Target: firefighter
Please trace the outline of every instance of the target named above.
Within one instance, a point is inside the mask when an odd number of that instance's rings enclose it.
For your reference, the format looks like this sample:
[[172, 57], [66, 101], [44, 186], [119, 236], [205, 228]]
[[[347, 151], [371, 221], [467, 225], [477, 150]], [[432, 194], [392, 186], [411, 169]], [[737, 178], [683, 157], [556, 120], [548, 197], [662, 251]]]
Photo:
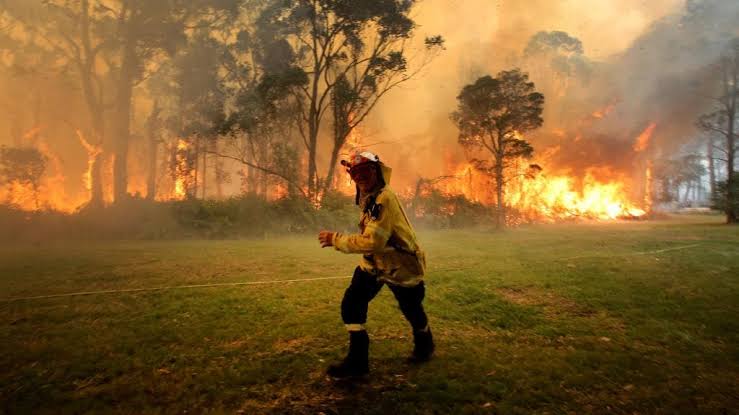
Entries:
[[369, 303], [386, 283], [397, 300], [401, 311], [413, 329], [414, 345], [413, 351], [408, 360], [413, 363], [429, 361], [434, 351], [434, 344], [427, 317], [422, 304], [425, 292], [423, 279], [425, 268], [425, 255], [418, 245], [415, 233], [396, 195], [389, 187], [391, 169], [380, 161], [376, 154], [369, 152], [357, 152], [347, 161], [342, 161], [357, 189], [355, 203], [361, 208], [359, 234], [348, 234], [326, 231], [319, 232], [319, 240], [322, 247], [332, 246], [340, 252], [362, 254], [359, 266], [355, 269], [350, 285], [346, 290], [341, 305], [341, 313], [344, 324], [349, 333], [349, 350], [347, 356], [340, 363], [329, 366], [327, 374], [334, 377], [360, 376], [369, 373], [368, 361], [369, 339], [365, 326]]

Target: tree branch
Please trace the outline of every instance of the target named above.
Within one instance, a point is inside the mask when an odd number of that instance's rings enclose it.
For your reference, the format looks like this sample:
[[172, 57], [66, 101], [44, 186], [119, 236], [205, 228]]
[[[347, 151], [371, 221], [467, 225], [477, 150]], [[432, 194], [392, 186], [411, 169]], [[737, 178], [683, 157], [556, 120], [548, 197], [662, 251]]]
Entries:
[[238, 157], [220, 153], [216, 151], [206, 150], [206, 154], [211, 154], [216, 156], [237, 161], [243, 164], [261, 171], [270, 175], [278, 177], [284, 180], [288, 183], [292, 185], [299, 190], [307, 200], [308, 196], [304, 189], [297, 183], [292, 180], [284, 175], [271, 169], [258, 165], [249, 161], [242, 157]]

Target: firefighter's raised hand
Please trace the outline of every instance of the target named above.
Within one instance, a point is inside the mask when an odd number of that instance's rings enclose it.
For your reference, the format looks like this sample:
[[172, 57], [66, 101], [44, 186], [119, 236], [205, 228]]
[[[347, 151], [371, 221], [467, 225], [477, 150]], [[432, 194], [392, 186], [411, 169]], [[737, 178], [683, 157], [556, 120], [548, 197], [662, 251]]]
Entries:
[[334, 232], [324, 230], [320, 232], [318, 238], [322, 248], [333, 246], [333, 240]]

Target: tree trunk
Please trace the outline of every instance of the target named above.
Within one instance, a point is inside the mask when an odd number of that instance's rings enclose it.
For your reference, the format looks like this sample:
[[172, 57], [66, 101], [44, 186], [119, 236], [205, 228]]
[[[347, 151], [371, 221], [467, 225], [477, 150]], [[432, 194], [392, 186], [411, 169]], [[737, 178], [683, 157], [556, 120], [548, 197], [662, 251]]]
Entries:
[[316, 163], [317, 143], [317, 139], [320, 125], [319, 88], [319, 82], [323, 73], [318, 52], [319, 23], [317, 21], [317, 4], [314, 0], [312, 8], [312, 32], [311, 34], [313, 46], [313, 64], [312, 83], [311, 87], [308, 120], [308, 184], [307, 195], [312, 201], [316, 201], [317, 185], [317, 167]]
[[689, 201], [689, 197], [691, 189], [691, 181], [690, 183], [689, 181], [685, 183], [685, 189], [683, 197], [683, 203], [687, 208], [690, 204]]
[[672, 200], [670, 189], [671, 188], [670, 183], [668, 178], [664, 177], [660, 180], [661, 188], [660, 186], [660, 191], [661, 199], [666, 202], [668, 202]]
[[207, 140], [203, 145], [202, 160], [203, 165], [202, 170], [202, 199], [205, 200], [206, 198], [207, 168], [207, 153], [206, 149], [208, 144]]
[[335, 168], [338, 161], [338, 155], [341, 148], [343, 144], [339, 145], [335, 144], [332, 150], [330, 162], [328, 172], [323, 187], [322, 194], [326, 194], [328, 192], [333, 188], [333, 177], [335, 173]]
[[218, 155], [220, 151], [219, 148], [219, 140], [214, 140], [213, 147], [215, 155], [215, 162], [214, 169], [216, 189], [216, 196], [219, 200], [223, 198], [223, 188], [224, 174], [223, 161]]
[[[103, 202], [102, 167], [104, 157], [102, 132], [103, 128], [102, 111], [98, 108], [89, 108], [93, 119], [93, 136], [91, 143], [85, 144], [87, 151], [91, 149], [86, 147], [89, 145], [98, 148], [97, 154], [94, 157], [90, 166], [89, 180], [90, 192], [90, 199], [87, 206], [94, 207], [102, 206]], [[90, 153], [87, 154], [89, 158]]]
[[315, 198], [317, 190], [316, 186], [317, 180], [317, 167], [316, 162], [318, 129], [316, 117], [312, 107], [311, 111], [309, 127], [308, 175], [308, 196], [312, 201]]
[[157, 132], [159, 108], [156, 101], [147, 122], [147, 131], [149, 147], [148, 159], [147, 192], [146, 199], [151, 201], [155, 200], [156, 194], [157, 156], [158, 141]]
[[703, 187], [701, 182], [698, 179], [695, 183], [694, 192], [694, 199], [696, 206], [699, 205], [700, 199], [702, 195], [703, 191]]
[[677, 183], [678, 184], [674, 184], [675, 190], [675, 199], [674, 199], [678, 207], [681, 205], [682, 201], [682, 195], [681, 188], [681, 184]]
[[189, 173], [191, 174], [192, 180], [191, 188], [189, 190], [188, 198], [197, 199], [198, 192], [199, 188], [199, 174], [201, 142], [197, 136], [192, 138], [192, 163], [191, 165], [192, 169]]
[[413, 198], [411, 202], [411, 207], [410, 211], [411, 211], [414, 218], [418, 217], [417, 216], [417, 210], [418, 204], [421, 194], [422, 187], [424, 183], [424, 179], [422, 177], [418, 179], [415, 190]]
[[219, 157], [216, 157], [215, 171], [216, 181], [215, 180], [216, 186], [216, 197], [219, 199], [223, 199], [223, 184], [224, 174], [223, 169], [222, 162]]
[[146, 199], [151, 201], [155, 200], [157, 188], [156, 189], [157, 159], [157, 147], [158, 147], [156, 139], [149, 139], [149, 157], [148, 164], [147, 187], [147, 192]]
[[114, 180], [114, 202], [117, 203], [127, 198], [127, 186], [128, 182], [127, 171], [127, 165], [130, 131], [130, 126], [133, 86], [136, 64], [136, 56], [133, 44], [128, 41], [125, 45], [118, 83], [117, 108], [117, 113], [114, 120], [115, 144], [115, 156], [113, 172]]
[[739, 195], [734, 194], [735, 168], [734, 170], [735, 148], [735, 144], [736, 138], [734, 133], [737, 107], [737, 97], [739, 94], [739, 63], [739, 50], [735, 47], [734, 54], [727, 65], [724, 83], [726, 91], [727, 129], [727, 184], [726, 223], [737, 223], [739, 219], [734, 208], [736, 200]]
[[504, 194], [504, 185], [503, 162], [503, 156], [497, 156], [495, 169], [497, 209], [496, 216], [496, 228], [500, 229], [506, 226], [505, 206], [503, 198]]
[[101, 150], [95, 157], [91, 166], [90, 173], [90, 192], [91, 190], [89, 205], [95, 207], [101, 206], [103, 202], [103, 188], [101, 179], [102, 177], [102, 166], [104, 153]]
[[334, 176], [338, 159], [339, 153], [343, 147], [352, 131], [349, 120], [350, 116], [345, 108], [336, 101], [335, 95], [333, 98], [333, 116], [334, 120], [333, 127], [333, 146], [327, 175], [322, 190], [322, 194], [329, 192], [334, 187]]
[[711, 198], [715, 194], [716, 177], [715, 171], [714, 148], [714, 140], [713, 136], [709, 134], [707, 146], [707, 156], [708, 166], [709, 180], [710, 192]]
[[102, 169], [102, 164], [104, 155], [103, 146], [105, 134], [104, 111], [102, 99], [102, 91], [98, 96], [93, 86], [94, 82], [93, 73], [95, 69], [90, 42], [89, 7], [89, 0], [81, 0], [81, 7], [82, 13], [80, 23], [80, 31], [85, 59], [78, 61], [78, 68], [80, 72], [82, 88], [88, 110], [91, 115], [93, 135], [91, 145], [99, 146], [101, 150], [94, 159], [90, 171], [90, 184], [91, 195], [89, 206], [100, 206], [103, 202]]
[[735, 148], [734, 126], [735, 112], [733, 111], [729, 114], [728, 129], [728, 136], [727, 143], [728, 147], [727, 168], [728, 177], [727, 178], [727, 199], [726, 219], [727, 223], [737, 223], [738, 219], [734, 208], [735, 201], [738, 196], [734, 194], [734, 188], [735, 172], [734, 168]]
[[[259, 170], [248, 164], [246, 172], [247, 175], [245, 183], [245, 188], [246, 192], [251, 194], [258, 195], [258, 189], [256, 177]], [[252, 164], [256, 164], [255, 156], [253, 151], [248, 151], [246, 154], [246, 160]]]
[[[262, 170], [257, 170], [258, 178], [258, 190], [262, 197], [266, 199], [268, 192], [269, 185], [268, 187], [269, 176], [266, 172]], [[259, 160], [259, 165], [264, 165], [268, 164], [269, 156], [269, 150], [268, 145], [264, 140], [260, 140], [257, 149]]]

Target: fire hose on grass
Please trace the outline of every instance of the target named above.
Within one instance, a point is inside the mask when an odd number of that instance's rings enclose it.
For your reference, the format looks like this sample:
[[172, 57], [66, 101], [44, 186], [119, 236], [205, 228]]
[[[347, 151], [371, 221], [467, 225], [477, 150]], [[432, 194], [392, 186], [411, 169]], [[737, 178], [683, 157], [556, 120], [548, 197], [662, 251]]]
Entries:
[[[321, 281], [350, 279], [352, 276], [336, 276], [332, 277], [323, 277], [296, 279], [276, 280], [241, 282], [198, 284], [171, 286], [103, 290], [65, 293], [20, 297], [2, 298], [0, 302], [5, 303], [20, 301], [46, 299], [94, 295], [143, 292], [166, 291], [181, 289], [209, 288], [214, 287], [241, 286], [249, 286]], [[557, 259], [567, 261], [576, 259], [606, 257], [618, 257], [655, 254], [679, 250], [688, 249], [700, 246], [700, 244], [687, 245], [667, 248], [656, 250], [621, 254], [607, 255], [583, 255], [572, 257]]]

